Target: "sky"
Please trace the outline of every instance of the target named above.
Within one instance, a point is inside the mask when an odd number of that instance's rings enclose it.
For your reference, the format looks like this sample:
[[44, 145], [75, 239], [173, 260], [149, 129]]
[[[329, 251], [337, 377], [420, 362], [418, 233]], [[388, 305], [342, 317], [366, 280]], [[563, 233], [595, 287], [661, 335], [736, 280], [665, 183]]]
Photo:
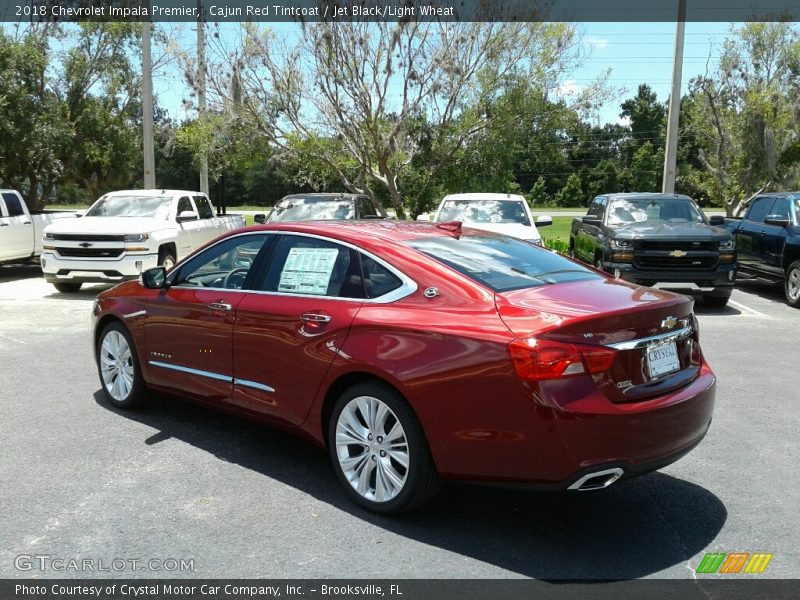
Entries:
[[[629, 22], [591, 23], [577, 24], [586, 57], [579, 68], [565, 78], [557, 93], [567, 95], [581, 89], [608, 69], [612, 71], [608, 82], [617, 92], [616, 96], [601, 107], [593, 119], [601, 124], [622, 122], [619, 116], [619, 104], [625, 99], [634, 95], [640, 83], [647, 83], [656, 93], [659, 101], [666, 101], [671, 87], [676, 24], [668, 22], [635, 23]], [[714, 68], [714, 58], [719, 56], [722, 43], [731, 29], [730, 23], [714, 23], [688, 22], [685, 27], [685, 42], [682, 81], [682, 93], [686, 92], [691, 78], [705, 73], [709, 56], [713, 57], [709, 67]], [[172, 70], [154, 75], [154, 91], [159, 105], [167, 109], [171, 117], [179, 121], [194, 116], [193, 112], [185, 110], [183, 101], [190, 98], [190, 92], [180, 76]], [[195, 33], [190, 24], [182, 24], [182, 28], [173, 31], [185, 49], [194, 48]], [[222, 37], [230, 34], [236, 24], [221, 24], [220, 30]], [[278, 30], [295, 25], [270, 24]]]

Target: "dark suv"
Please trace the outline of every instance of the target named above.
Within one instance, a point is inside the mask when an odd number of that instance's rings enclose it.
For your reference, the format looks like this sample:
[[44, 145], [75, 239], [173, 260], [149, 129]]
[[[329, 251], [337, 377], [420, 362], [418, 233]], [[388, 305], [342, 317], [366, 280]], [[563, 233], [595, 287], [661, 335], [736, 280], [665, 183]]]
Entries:
[[364, 195], [337, 193], [311, 193], [309, 194], [294, 194], [286, 196], [280, 200], [266, 217], [262, 214], [256, 215], [255, 221], [259, 223], [291, 221], [318, 220], [385, 219], [387, 215], [381, 206], [369, 197]]
[[735, 243], [732, 234], [720, 226], [724, 221], [717, 217], [710, 222], [689, 196], [652, 193], [620, 193], [597, 196], [592, 203], [587, 215], [573, 220], [570, 237], [570, 254], [620, 278], [644, 285], [659, 283], [676, 284], [688, 284], [701, 290], [706, 304], [720, 307], [726, 305], [731, 294], [737, 267]]

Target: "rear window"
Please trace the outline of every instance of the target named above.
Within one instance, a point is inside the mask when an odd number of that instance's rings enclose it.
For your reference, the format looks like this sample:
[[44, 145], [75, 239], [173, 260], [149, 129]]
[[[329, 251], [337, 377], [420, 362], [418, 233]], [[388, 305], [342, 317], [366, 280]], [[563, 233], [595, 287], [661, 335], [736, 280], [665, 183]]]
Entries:
[[355, 204], [352, 198], [333, 198], [329, 197], [317, 198], [312, 197], [308, 198], [297, 197], [283, 200], [278, 203], [268, 217], [268, 222], [314, 220], [346, 220], [355, 218]]
[[549, 250], [507, 236], [472, 236], [446, 237], [442, 236], [410, 240], [406, 244], [497, 292], [528, 288], [580, 280], [599, 279], [600, 275]]

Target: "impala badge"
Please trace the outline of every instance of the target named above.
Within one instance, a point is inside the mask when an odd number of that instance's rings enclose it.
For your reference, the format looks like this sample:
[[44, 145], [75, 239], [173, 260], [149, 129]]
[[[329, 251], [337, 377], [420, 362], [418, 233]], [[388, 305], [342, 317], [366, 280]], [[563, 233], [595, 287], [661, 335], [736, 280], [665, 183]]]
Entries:
[[678, 258], [684, 257], [688, 254], [686, 251], [680, 250], [674, 250], [669, 253], [669, 257], [670, 256]]
[[670, 316], [661, 321], [661, 329], [671, 329], [676, 326], [678, 322], [676, 318], [672, 316]]

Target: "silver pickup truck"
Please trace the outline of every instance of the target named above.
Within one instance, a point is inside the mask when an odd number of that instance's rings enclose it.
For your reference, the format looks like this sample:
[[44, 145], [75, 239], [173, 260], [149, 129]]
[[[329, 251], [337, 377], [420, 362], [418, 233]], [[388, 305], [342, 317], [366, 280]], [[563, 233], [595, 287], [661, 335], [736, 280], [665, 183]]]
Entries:
[[110, 283], [137, 278], [141, 271], [160, 265], [170, 268], [179, 260], [222, 233], [246, 226], [242, 215], [216, 216], [208, 197], [201, 192], [176, 190], [124, 190], [109, 193], [97, 200], [80, 219], [54, 223], [45, 228], [41, 263], [45, 278], [61, 292], [77, 292], [83, 283], [93, 282]]

